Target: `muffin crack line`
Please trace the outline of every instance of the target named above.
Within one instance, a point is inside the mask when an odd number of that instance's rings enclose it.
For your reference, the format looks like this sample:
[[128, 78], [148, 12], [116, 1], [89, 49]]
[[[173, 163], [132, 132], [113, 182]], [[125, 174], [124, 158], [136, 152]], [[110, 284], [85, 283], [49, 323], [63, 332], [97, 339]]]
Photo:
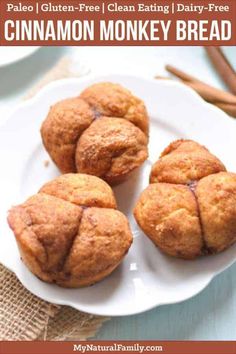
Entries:
[[80, 234], [79, 229], [80, 231], [80, 227], [84, 213], [85, 209], [82, 209], [82, 213], [80, 218], [78, 222], [78, 226], [75, 234], [72, 238], [69, 246], [68, 249], [67, 253], [66, 253], [61, 261], [60, 268], [59, 266], [59, 271], [62, 272], [66, 270], [64, 269], [67, 261], [71, 254], [71, 251], [74, 245], [75, 241], [79, 235]]
[[199, 222], [200, 227], [201, 231], [201, 236], [203, 244], [202, 251], [203, 254], [207, 254], [210, 253], [209, 249], [206, 242], [205, 236], [205, 232], [203, 224], [199, 202], [198, 198], [196, 194], [196, 190], [198, 182], [199, 181], [192, 181], [188, 183], [187, 186], [192, 194], [196, 202], [197, 211]]

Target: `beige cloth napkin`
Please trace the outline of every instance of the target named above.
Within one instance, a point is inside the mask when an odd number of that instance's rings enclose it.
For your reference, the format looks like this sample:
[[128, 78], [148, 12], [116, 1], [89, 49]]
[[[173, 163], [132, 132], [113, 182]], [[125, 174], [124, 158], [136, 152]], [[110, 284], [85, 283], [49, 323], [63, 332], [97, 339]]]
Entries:
[[[66, 306], [59, 306], [49, 303], [38, 298], [23, 287], [14, 274], [7, 270], [4, 266], [0, 264], [0, 340], [59, 340], [81, 340], [93, 337], [101, 326], [108, 318], [86, 314]], [[45, 77], [28, 93], [26, 99], [31, 97], [39, 91], [43, 86], [52, 81], [70, 77], [81, 76], [81, 72], [76, 72], [72, 69], [73, 65], [69, 58], [63, 57], [51, 71], [47, 73]]]

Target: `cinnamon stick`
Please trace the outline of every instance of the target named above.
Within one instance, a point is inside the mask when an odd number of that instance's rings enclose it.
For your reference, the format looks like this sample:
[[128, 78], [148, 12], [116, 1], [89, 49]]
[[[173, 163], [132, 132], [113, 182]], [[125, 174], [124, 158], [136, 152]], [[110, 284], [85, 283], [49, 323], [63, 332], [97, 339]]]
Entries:
[[179, 77], [181, 79], [185, 81], [199, 81], [198, 79], [186, 73], [175, 67], [171, 65], [167, 64], [165, 67], [166, 70], [177, 77]]
[[232, 103], [236, 104], [236, 96], [230, 93], [216, 88], [212, 86], [207, 84], [200, 80], [194, 77], [189, 75], [178, 69], [170, 65], [166, 65], [166, 70], [186, 83], [187, 83], [195, 89], [196, 89], [199, 94], [206, 100], [212, 102], [219, 102], [232, 104]]
[[220, 47], [205, 47], [205, 49], [212, 63], [223, 80], [229, 88], [235, 95], [236, 93], [236, 73], [235, 71], [225, 56]]
[[232, 104], [232, 105], [230, 104], [218, 103], [214, 104], [219, 108], [221, 109], [228, 114], [233, 117], [236, 118], [236, 106]]
[[236, 96], [230, 97], [227, 92], [221, 91], [209, 85], [200, 82], [196, 82], [192, 81], [194, 82], [183, 82], [185, 83], [190, 87], [194, 89], [204, 100], [213, 104], [234, 105], [236, 110]]
[[170, 73], [181, 79], [183, 83], [187, 85], [193, 89], [206, 101], [215, 105], [224, 111], [228, 114], [236, 118], [236, 96], [228, 92], [221, 90], [209, 85], [198, 79], [174, 67], [170, 65], [166, 65], [166, 70]]

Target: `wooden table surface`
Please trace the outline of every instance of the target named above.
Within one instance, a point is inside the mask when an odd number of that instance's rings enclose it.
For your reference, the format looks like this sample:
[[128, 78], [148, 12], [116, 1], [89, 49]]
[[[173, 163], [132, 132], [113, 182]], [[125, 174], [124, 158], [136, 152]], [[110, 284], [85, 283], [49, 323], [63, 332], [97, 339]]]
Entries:
[[[0, 68], [0, 117], [5, 115], [14, 104], [18, 102], [26, 93], [57, 61], [61, 57], [66, 54], [77, 60], [77, 69], [87, 72], [89, 70], [95, 74], [122, 73], [130, 73], [152, 77], [156, 75], [165, 75], [164, 64], [169, 63], [183, 69], [213, 85], [224, 88], [222, 83], [211, 66], [202, 47], [135, 47], [131, 48], [113, 47], [100, 48], [90, 47], [79, 48], [59, 47], [46, 47], [40, 49], [33, 56], [7, 67]], [[236, 339], [236, 264], [215, 278], [207, 288], [198, 295], [191, 299], [182, 303], [168, 306], [162, 306], [140, 315], [120, 318], [114, 318], [107, 322], [96, 336], [96, 339], [128, 339], [132, 340], [139, 339], [182, 340], [229, 340]], [[236, 47], [227, 47], [226, 52], [233, 62], [236, 69]]]

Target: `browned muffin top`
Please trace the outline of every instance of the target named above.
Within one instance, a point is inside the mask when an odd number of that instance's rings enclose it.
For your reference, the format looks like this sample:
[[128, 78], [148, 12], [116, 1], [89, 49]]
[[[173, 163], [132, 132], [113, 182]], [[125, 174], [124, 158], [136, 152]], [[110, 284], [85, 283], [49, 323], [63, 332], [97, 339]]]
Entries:
[[192, 140], [178, 140], [169, 145], [162, 154], [160, 159], [153, 166], [150, 177], [150, 185], [142, 193], [135, 207], [134, 214], [137, 221], [143, 231], [162, 251], [172, 256], [188, 259], [192, 259], [205, 254], [221, 252], [231, 246], [236, 240], [236, 174], [226, 172], [224, 165], [204, 147]]
[[12, 208], [9, 213], [8, 222], [14, 233], [24, 262], [31, 271], [41, 279], [48, 282], [53, 282], [66, 287], [77, 287], [90, 285], [102, 279], [113, 271], [121, 261], [127, 252], [132, 242], [132, 235], [126, 217], [116, 209], [116, 202], [111, 188], [103, 181], [97, 177], [80, 174], [68, 174], [57, 178], [43, 186], [37, 194], [30, 198], [23, 204]]
[[222, 171], [226, 171], [225, 167], [219, 159], [212, 154], [203, 146], [191, 140], [177, 140], [170, 144], [163, 152], [160, 159], [153, 165], [150, 179], [150, 183], [161, 182], [187, 184], [193, 181], [197, 181], [206, 176]]
[[[109, 83], [99, 83], [91, 86], [83, 91], [78, 98], [70, 98], [62, 101], [52, 106], [46, 120], [42, 123], [41, 133], [44, 145], [55, 163], [63, 173], [74, 172], [93, 174], [102, 178], [110, 183], [115, 183], [120, 182], [147, 159], [148, 132], [149, 122], [148, 115], [144, 103], [138, 98], [132, 95], [130, 91], [117, 84]], [[116, 168], [113, 175], [113, 168], [112, 161], [117, 159], [119, 155], [119, 169]], [[95, 170], [93, 161], [98, 161]], [[109, 140], [115, 141], [113, 145]], [[107, 166], [104, 171], [104, 164]], [[134, 138], [136, 135], [137, 143]]]

